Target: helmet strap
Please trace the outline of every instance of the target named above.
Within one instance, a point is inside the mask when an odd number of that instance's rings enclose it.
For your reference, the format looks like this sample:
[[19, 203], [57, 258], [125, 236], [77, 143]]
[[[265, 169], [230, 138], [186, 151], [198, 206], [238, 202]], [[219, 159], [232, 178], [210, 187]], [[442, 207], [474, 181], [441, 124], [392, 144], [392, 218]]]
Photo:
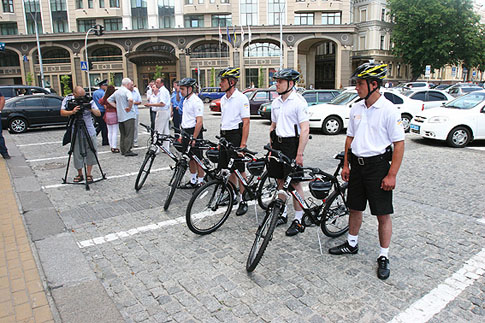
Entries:
[[370, 84], [369, 80], [366, 80], [367, 85], [368, 89], [368, 93], [364, 99], [367, 103], [367, 101], [372, 94], [378, 89], [378, 86], [372, 90], [370, 88]]
[[235, 82], [233, 86], [233, 84], [231, 84], [230, 78], [226, 78], [228, 82], [229, 86], [227, 89], [228, 90], [225, 90], [226, 93], [230, 91], [235, 85]]
[[288, 83], [287, 90], [281, 93], [278, 93], [282, 96], [293, 90], [294, 86], [294, 85], [290, 88], [289, 82], [291, 81], [287, 80], [287, 85]]

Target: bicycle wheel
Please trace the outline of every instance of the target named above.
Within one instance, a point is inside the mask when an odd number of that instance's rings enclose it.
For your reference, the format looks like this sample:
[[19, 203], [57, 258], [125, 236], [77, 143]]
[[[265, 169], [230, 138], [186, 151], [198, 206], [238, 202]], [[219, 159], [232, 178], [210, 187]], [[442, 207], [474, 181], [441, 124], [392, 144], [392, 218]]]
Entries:
[[257, 189], [258, 205], [264, 210], [266, 210], [270, 201], [270, 200], [274, 195], [277, 190], [277, 182], [275, 178], [269, 177], [267, 171], [265, 171], [261, 177], [261, 179]]
[[149, 150], [146, 154], [145, 158], [141, 166], [136, 179], [135, 184], [135, 190], [138, 191], [141, 189], [145, 182], [149, 174], [156, 155], [153, 151]]
[[164, 210], [168, 209], [173, 198], [174, 194], [176, 190], [179, 186], [182, 179], [186, 171], [186, 167], [183, 167], [185, 166], [178, 164], [180, 165], [176, 165], [176, 167], [174, 171], [171, 179], [169, 183], [169, 187], [167, 197], [165, 201], [163, 206]]
[[322, 212], [322, 217], [321, 228], [324, 234], [329, 237], [337, 237], [343, 234], [348, 230], [349, 226], [349, 210], [345, 203], [347, 199], [347, 189], [348, 183], [344, 183], [341, 187], [342, 192], [343, 196], [334, 190], [326, 200], [324, 208]]
[[251, 273], [256, 267], [261, 259], [266, 248], [269, 242], [272, 238], [275, 227], [279, 216], [281, 212], [281, 205], [274, 203], [272, 207], [268, 207], [266, 211], [266, 215], [262, 223], [258, 228], [256, 233], [256, 237], [249, 254], [246, 265], [246, 270]]
[[213, 180], [198, 188], [193, 194], [189, 202], [186, 212], [186, 221], [189, 228], [194, 233], [203, 235], [211, 233], [218, 229], [227, 219], [232, 209], [234, 197], [234, 191], [232, 186], [220, 180]]

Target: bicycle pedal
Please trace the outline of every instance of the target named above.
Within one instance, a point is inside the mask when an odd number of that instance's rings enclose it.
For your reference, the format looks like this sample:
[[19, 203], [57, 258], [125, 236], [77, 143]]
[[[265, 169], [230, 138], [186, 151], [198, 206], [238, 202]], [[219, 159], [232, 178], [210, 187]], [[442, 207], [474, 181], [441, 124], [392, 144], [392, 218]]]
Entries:
[[297, 225], [296, 227], [299, 232], [302, 233], [305, 231], [305, 226], [301, 224], [297, 224]]

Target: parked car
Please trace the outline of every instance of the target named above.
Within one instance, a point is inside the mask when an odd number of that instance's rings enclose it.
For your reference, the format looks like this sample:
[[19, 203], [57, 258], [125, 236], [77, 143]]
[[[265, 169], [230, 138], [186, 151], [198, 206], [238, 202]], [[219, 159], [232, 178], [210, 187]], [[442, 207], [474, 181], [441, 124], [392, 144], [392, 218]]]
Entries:
[[[350, 113], [350, 109], [355, 101], [359, 98], [356, 90], [347, 90], [328, 103], [315, 105], [309, 107], [310, 119], [310, 128], [321, 129], [324, 134], [331, 135], [335, 135], [341, 132], [348, 124]], [[380, 92], [399, 109], [401, 113], [402, 123], [405, 131], [409, 131], [409, 125], [413, 117], [422, 111], [422, 102], [410, 99], [402, 94], [387, 89], [381, 88]]]
[[63, 98], [53, 94], [47, 95], [21, 96], [11, 98], [7, 100], [1, 114], [2, 128], [9, 128], [10, 133], [23, 133], [29, 128], [53, 125], [65, 125], [67, 121], [67, 118], [60, 115], [60, 110]]
[[[221, 106], [220, 99], [221, 98], [213, 100], [210, 104], [209, 107], [212, 112], [221, 112]], [[252, 92], [256, 90], [255, 88], [248, 88], [250, 89], [245, 89], [242, 93], [244, 94], [249, 98], [252, 93]]]
[[422, 101], [423, 103], [422, 110], [441, 106], [442, 104], [454, 99], [454, 97], [447, 93], [448, 92], [432, 89], [426, 89], [424, 90], [414, 90], [416, 91], [411, 90], [403, 92], [403, 94], [411, 99], [416, 100]]
[[439, 90], [444, 90], [442, 91], [446, 90], [452, 86], [452, 84], [442, 84], [438, 85], [432, 89]]
[[261, 105], [265, 103], [271, 102], [272, 100], [278, 96], [278, 94], [275, 89], [257, 89], [257, 90], [253, 92], [249, 98], [250, 108], [250, 114], [253, 115], [258, 115], [258, 110]]
[[415, 116], [410, 126], [411, 132], [430, 139], [446, 141], [449, 146], [459, 148], [464, 147], [473, 140], [478, 139], [485, 139], [485, 89], [467, 94], [447, 103], [442, 107], [427, 110]]
[[201, 92], [199, 93], [199, 97], [203, 102], [208, 103], [212, 101], [213, 100], [221, 98], [225, 93], [218, 87], [205, 87], [207, 88], [202, 88]]
[[[302, 94], [309, 106], [324, 103], [330, 102], [332, 100], [342, 92], [338, 90], [305, 90]], [[262, 118], [270, 120], [271, 118], [271, 101], [266, 103], [262, 104], [258, 110], [258, 113]]]
[[4, 96], [6, 100], [13, 97], [26, 95], [43, 94], [49, 94], [54, 93], [56, 92], [52, 89], [48, 89], [36, 86], [20, 85], [16, 85], [12, 86], [0, 86], [0, 92]]
[[451, 87], [447, 90], [449, 94], [456, 98], [457, 97], [476, 91], [479, 91], [484, 89], [475, 85], [461, 84], [459, 85], [455, 85]]

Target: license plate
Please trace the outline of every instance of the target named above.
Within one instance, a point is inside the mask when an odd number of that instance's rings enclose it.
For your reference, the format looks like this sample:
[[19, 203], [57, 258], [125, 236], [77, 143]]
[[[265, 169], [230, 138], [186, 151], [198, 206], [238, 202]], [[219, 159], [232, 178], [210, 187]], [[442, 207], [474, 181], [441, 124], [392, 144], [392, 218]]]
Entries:
[[414, 133], [419, 133], [420, 131], [420, 127], [419, 125], [411, 124], [410, 127], [411, 131], [416, 132]]

